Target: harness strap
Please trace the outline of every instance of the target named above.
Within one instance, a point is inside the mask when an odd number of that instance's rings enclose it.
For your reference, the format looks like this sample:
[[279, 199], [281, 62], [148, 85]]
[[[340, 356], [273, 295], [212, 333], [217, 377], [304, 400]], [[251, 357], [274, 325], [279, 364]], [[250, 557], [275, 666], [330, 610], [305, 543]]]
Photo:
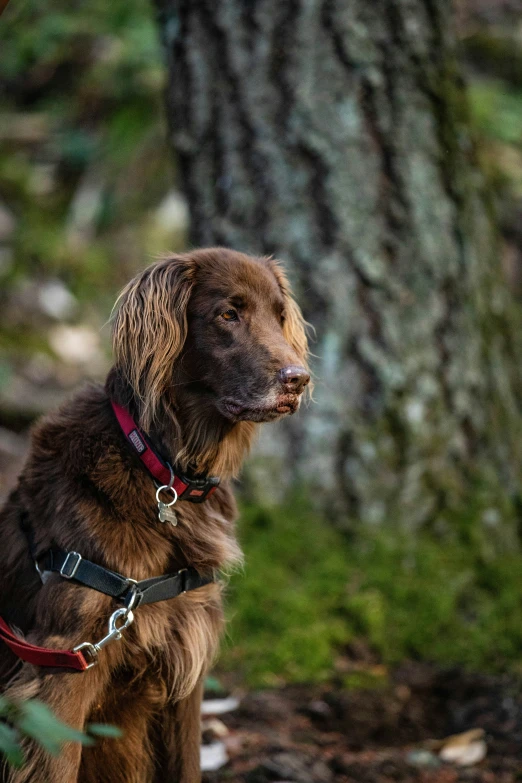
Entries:
[[[127, 610], [121, 609], [114, 613], [113, 618], [123, 612], [132, 615], [131, 608], [135, 609], [138, 605], [153, 603], [174, 598], [186, 592], [197, 589], [214, 581], [213, 577], [201, 576], [195, 568], [191, 567], [183, 569], [173, 574], [162, 575], [137, 582], [85, 559], [77, 552], [67, 552], [63, 550], [50, 550], [37, 561], [38, 570], [58, 572], [63, 578], [70, 579], [117, 599], [121, 599], [127, 604]], [[94, 665], [99, 650], [108, 638], [121, 638], [121, 627], [113, 630], [106, 639], [96, 645], [85, 643], [71, 651], [46, 648], [31, 644], [16, 635], [0, 616], [0, 637], [20, 659], [35, 665], [84, 671]], [[90, 652], [91, 660], [86, 660], [83, 650]]]
[[19, 658], [34, 665], [50, 667], [56, 667], [84, 671], [89, 667], [89, 663], [80, 650], [76, 651], [56, 650], [37, 646], [29, 643], [14, 634], [6, 622], [0, 616], [0, 637]]
[[137, 586], [138, 598], [141, 592], [141, 600], [138, 600], [138, 605], [152, 603], [168, 599], [193, 590], [211, 583], [214, 581], [213, 577], [202, 576], [192, 567], [181, 570], [175, 574], [159, 576], [138, 582]]
[[66, 579], [71, 579], [114, 598], [120, 598], [126, 594], [134, 582], [115, 572], [111, 571], [83, 558], [79, 553], [73, 551], [69, 552], [57, 549], [50, 549], [43, 556], [38, 558], [38, 567], [40, 572], [47, 571], [56, 572]]
[[137, 582], [83, 558], [79, 553], [53, 549], [48, 551], [38, 562], [39, 570], [58, 572], [64, 578], [73, 580], [112, 597], [124, 600], [134, 595], [133, 607], [174, 598], [186, 592], [200, 588], [214, 581], [213, 576], [202, 576], [194, 567], [188, 567], [177, 572], [147, 579]]

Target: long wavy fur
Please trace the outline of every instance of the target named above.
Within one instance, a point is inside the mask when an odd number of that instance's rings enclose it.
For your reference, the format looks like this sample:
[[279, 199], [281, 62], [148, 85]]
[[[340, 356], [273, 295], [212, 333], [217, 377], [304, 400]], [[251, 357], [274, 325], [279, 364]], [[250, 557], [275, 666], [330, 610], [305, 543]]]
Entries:
[[181, 352], [187, 333], [187, 308], [194, 281], [196, 266], [189, 253], [182, 256], [172, 256], [152, 265], [128, 283], [119, 296], [115, 306], [116, 312], [113, 328], [113, 347], [115, 363], [141, 403], [141, 424], [147, 431], [156, 422], [162, 397], [170, 384], [173, 363]]

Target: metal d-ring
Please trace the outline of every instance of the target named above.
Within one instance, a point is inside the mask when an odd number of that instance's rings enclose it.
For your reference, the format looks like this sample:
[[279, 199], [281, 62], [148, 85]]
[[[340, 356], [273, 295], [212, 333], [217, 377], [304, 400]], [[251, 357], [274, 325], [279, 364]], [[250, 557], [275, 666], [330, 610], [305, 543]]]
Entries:
[[138, 584], [136, 580], [129, 578], [127, 580], [130, 584], [130, 588], [124, 598], [124, 607], [128, 613], [139, 606], [142, 598], [142, 595], [138, 588]]
[[[175, 504], [178, 498], [178, 494], [176, 490], [175, 490], [173, 486], [166, 485], [162, 485], [157, 488], [156, 493], [156, 500], [158, 504], [162, 503], [165, 507], [169, 507]], [[159, 497], [159, 493], [164, 490], [172, 492], [173, 496], [173, 500], [169, 503], [163, 503]]]
[[[172, 466], [167, 462], [168, 467], [170, 472], [170, 481], [168, 485], [157, 486], [156, 495], [156, 501], [159, 506], [160, 502], [164, 507], [169, 507], [175, 504], [178, 498], [178, 494], [173, 486], [175, 479], [175, 475]], [[163, 503], [159, 497], [159, 493], [164, 490], [167, 491], [171, 491], [173, 495], [173, 500], [169, 503]]]

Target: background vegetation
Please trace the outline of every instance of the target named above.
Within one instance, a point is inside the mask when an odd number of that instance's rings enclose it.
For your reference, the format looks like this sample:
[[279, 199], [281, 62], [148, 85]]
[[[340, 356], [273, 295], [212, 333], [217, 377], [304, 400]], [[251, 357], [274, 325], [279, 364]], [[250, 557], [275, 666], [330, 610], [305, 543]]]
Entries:
[[[104, 325], [119, 287], [158, 252], [185, 247], [187, 213], [167, 147], [162, 105], [163, 72], [161, 54], [151, 7], [145, 0], [63, 4], [60, 0], [11, 2], [0, 24], [0, 493], [12, 482], [26, 445], [26, 429], [35, 416], [52, 406], [86, 377], [102, 378], [110, 362]], [[441, 527], [413, 538], [396, 532], [400, 524], [367, 531], [352, 539], [335, 529], [299, 499], [266, 509], [249, 505], [246, 491], [239, 531], [246, 554], [246, 572], [233, 576], [230, 585], [230, 627], [220, 666], [256, 685], [336, 677], [346, 686], [384, 683], [389, 666], [407, 657], [467, 664], [470, 668], [519, 669], [522, 638], [521, 554], [499, 553], [495, 546], [497, 518], [488, 519], [478, 534], [472, 507], [467, 518], [447, 519]], [[509, 3], [460, 3], [459, 8], [462, 59], [467, 71], [474, 130], [482, 163], [486, 170], [502, 230], [504, 271], [517, 294], [522, 290], [522, 32]]]

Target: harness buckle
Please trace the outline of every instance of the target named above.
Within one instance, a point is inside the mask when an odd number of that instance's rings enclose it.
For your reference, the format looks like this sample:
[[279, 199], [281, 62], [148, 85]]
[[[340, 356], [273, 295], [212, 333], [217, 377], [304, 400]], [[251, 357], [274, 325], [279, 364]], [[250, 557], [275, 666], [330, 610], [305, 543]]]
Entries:
[[[67, 552], [67, 556], [59, 572], [63, 578], [70, 579], [74, 577], [82, 560], [82, 555], [75, 551]], [[68, 569], [71, 564], [69, 559], [76, 558], [75, 562], [73, 563], [70, 572]]]

